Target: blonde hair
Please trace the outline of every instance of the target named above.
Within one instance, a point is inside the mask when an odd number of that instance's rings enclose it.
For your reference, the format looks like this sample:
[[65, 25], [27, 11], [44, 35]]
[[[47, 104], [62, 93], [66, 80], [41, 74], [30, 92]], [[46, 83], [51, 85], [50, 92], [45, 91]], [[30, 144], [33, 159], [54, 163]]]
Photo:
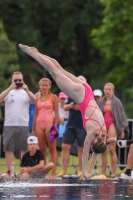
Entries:
[[111, 138], [107, 139], [107, 140], [105, 143], [102, 137], [98, 137], [97, 142], [92, 145], [92, 149], [94, 153], [98, 154], [103, 153], [107, 150], [107, 145], [111, 144], [112, 143], [116, 142], [116, 138]]
[[109, 83], [106, 83], [104, 87], [107, 85], [111, 85], [114, 92], [115, 88], [114, 84], [110, 83], [112, 82], [107, 82]]
[[[38, 84], [40, 89], [40, 86], [43, 81], [47, 81], [49, 84], [50, 86], [50, 90], [51, 88], [52, 84], [50, 79], [46, 78], [42, 78], [42, 80], [41, 78]], [[40, 90], [39, 88], [39, 92], [42, 92]], [[51, 89], [50, 91], [49, 89], [49, 94], [51, 91]]]

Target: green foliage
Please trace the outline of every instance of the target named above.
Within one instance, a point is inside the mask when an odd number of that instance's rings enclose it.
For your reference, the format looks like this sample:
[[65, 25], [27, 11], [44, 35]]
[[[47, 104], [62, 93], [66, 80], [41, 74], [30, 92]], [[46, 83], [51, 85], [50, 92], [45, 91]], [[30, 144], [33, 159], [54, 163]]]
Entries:
[[4, 30], [4, 29], [2, 21], [0, 21], [0, 53], [0, 92], [6, 89], [11, 83], [11, 77], [13, 72], [15, 71], [19, 71], [18, 59], [17, 50], [16, 52], [16, 47], [15, 43], [10, 41], [7, 36]]
[[[99, 65], [103, 63], [102, 59], [100, 57], [98, 52], [92, 43], [90, 35], [92, 29], [99, 27], [101, 23], [103, 6], [98, 0], [69, 0], [65, 1], [59, 0], [41, 0], [35, 1], [27, 0], [23, 1], [7, 0], [1, 0], [0, 5], [1, 9], [0, 16], [3, 20], [6, 31], [10, 40], [20, 43], [26, 44], [31, 46], [35, 46], [41, 52], [57, 59], [63, 67], [76, 75], [82, 74], [87, 78], [90, 83], [93, 77], [98, 78], [103, 74], [103, 70], [99, 70]], [[27, 83], [33, 91], [37, 91], [37, 83], [42, 76], [48, 76], [46, 72], [32, 59], [25, 54], [20, 50], [18, 50], [19, 58], [22, 72]], [[8, 14], [5, 14], [8, 9]]]
[[104, 15], [104, 16], [101, 27], [97, 29], [93, 29], [92, 32], [93, 41], [96, 47], [101, 51], [101, 55], [103, 55], [104, 61], [106, 66], [105, 71], [107, 72], [106, 81], [110, 81], [112, 82], [117, 86], [121, 87], [121, 89], [124, 85], [125, 87], [129, 87], [132, 85], [133, 79], [133, 38], [132, 34], [133, 30], [133, 2], [130, 0], [125, 1], [123, 0], [102, 0], [105, 6]]

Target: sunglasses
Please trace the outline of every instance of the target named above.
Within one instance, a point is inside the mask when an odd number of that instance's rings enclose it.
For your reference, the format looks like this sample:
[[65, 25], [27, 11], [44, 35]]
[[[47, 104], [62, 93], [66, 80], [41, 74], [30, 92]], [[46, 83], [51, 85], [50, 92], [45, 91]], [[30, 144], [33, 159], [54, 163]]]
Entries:
[[14, 79], [15, 84], [17, 82], [21, 82], [23, 80], [21, 79]]

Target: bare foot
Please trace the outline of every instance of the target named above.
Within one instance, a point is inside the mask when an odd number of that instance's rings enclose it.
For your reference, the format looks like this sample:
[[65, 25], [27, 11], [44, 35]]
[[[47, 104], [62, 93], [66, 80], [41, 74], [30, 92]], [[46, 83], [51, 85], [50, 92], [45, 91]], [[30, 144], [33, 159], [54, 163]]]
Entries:
[[30, 47], [25, 45], [19, 44], [18, 46], [26, 53], [31, 56], [34, 52], [38, 52], [38, 50], [34, 47]]

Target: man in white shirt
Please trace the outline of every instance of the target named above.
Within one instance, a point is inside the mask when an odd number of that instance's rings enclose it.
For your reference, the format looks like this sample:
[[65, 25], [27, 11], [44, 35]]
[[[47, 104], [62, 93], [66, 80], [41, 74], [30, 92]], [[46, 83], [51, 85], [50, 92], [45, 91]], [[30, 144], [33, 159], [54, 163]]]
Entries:
[[0, 101], [4, 101], [5, 103], [5, 119], [4, 123], [3, 140], [3, 146], [5, 153], [6, 163], [8, 171], [7, 172], [10, 177], [10, 169], [14, 154], [13, 153], [14, 150], [20, 150], [21, 152], [21, 158], [28, 149], [27, 148], [27, 139], [29, 135], [28, 127], [29, 119], [29, 108], [30, 102], [35, 102], [36, 99], [34, 94], [30, 91], [29, 90], [27, 86], [24, 82], [23, 80], [23, 76], [21, 72], [14, 72], [12, 76], [12, 84], [4, 91], [0, 94]]

